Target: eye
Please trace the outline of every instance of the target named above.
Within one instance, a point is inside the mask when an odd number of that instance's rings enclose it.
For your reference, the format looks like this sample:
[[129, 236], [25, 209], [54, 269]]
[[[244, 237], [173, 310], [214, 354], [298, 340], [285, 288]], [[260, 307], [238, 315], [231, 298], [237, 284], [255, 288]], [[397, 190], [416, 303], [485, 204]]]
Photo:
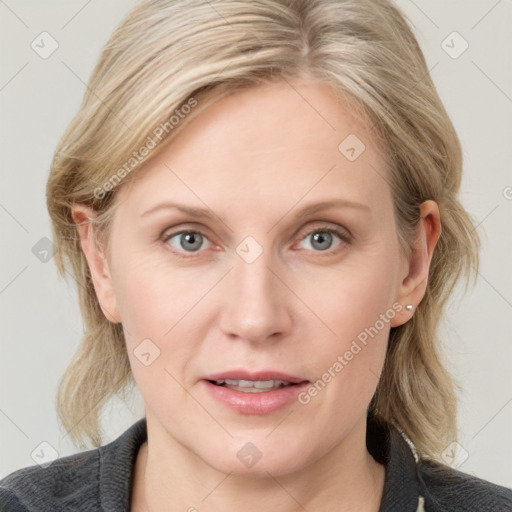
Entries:
[[[305, 249], [317, 252], [325, 252], [330, 253], [334, 252], [336, 247], [344, 243], [349, 244], [351, 239], [349, 234], [343, 231], [334, 228], [318, 227], [305, 235], [300, 241], [300, 244], [310, 239], [311, 241]], [[191, 254], [200, 252], [201, 249], [206, 249], [211, 242], [207, 236], [199, 231], [190, 229], [191, 230], [183, 230], [173, 233], [164, 233], [161, 238], [162, 242], [170, 245], [175, 249], [179, 256], [186, 257], [183, 253], [187, 253]], [[332, 247], [334, 240], [338, 239], [338, 244]]]
[[348, 242], [348, 235], [334, 228], [317, 228], [307, 234], [302, 240], [303, 241], [311, 240], [308, 247], [305, 249], [311, 249], [317, 252], [325, 252], [332, 249], [333, 240], [337, 237], [340, 241], [339, 245], [344, 242]]
[[205, 248], [205, 243], [209, 241], [207, 237], [198, 231], [188, 230], [190, 231], [182, 231], [168, 235], [164, 235], [163, 239], [164, 243], [169, 243], [179, 251], [192, 252], [198, 252], [201, 248]]

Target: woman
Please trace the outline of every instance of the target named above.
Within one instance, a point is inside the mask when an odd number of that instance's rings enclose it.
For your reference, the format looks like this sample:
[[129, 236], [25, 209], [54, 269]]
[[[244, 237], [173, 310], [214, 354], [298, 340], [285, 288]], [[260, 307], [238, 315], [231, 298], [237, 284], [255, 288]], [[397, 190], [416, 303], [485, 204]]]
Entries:
[[[371, 511], [512, 510], [512, 491], [448, 468], [439, 462], [440, 454], [456, 440], [456, 402], [451, 379], [441, 362], [435, 336], [444, 305], [458, 279], [478, 266], [478, 239], [469, 216], [457, 199], [462, 174], [459, 140], [430, 79], [421, 50], [402, 15], [389, 1], [269, 0], [168, 1], [154, 0], [141, 3], [129, 14], [106, 45], [78, 113], [55, 152], [46, 194], [61, 273], [69, 266], [77, 280], [86, 333], [59, 390], [59, 410], [64, 425], [79, 446], [88, 438], [99, 448], [60, 459], [45, 468], [24, 468], [6, 477], [0, 485], [1, 510], [182, 510]], [[134, 382], [145, 402], [145, 417], [110, 444], [101, 447], [99, 416], [102, 404]]]

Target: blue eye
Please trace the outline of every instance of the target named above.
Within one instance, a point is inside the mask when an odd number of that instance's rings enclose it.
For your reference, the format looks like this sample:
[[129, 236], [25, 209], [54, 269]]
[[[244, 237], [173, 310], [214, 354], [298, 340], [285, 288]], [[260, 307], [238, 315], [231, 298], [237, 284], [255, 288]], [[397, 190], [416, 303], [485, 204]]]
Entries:
[[322, 252], [330, 250], [332, 247], [333, 239], [338, 238], [342, 242], [345, 238], [342, 233], [334, 229], [321, 228], [323, 229], [316, 229], [305, 236], [302, 240], [307, 240], [312, 236], [311, 241], [309, 249]]
[[[199, 251], [202, 247], [204, 242], [208, 240], [204, 235], [196, 231], [182, 231], [166, 237], [164, 241], [166, 242], [169, 241], [173, 247], [177, 249], [186, 251], [187, 252], [195, 252]], [[178, 238], [177, 244], [173, 243], [172, 240]]]

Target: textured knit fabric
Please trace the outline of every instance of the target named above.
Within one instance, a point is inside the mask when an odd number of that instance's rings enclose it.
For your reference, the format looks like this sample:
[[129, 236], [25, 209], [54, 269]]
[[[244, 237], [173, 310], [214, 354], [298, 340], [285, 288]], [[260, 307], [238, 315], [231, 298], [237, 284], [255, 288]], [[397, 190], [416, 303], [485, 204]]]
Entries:
[[[146, 419], [142, 418], [115, 440], [100, 448], [61, 458], [45, 467], [33, 466], [17, 470], [0, 481], [0, 512], [65, 512], [84, 511], [121, 512], [130, 510], [130, 495], [135, 461], [139, 448], [147, 438]], [[418, 462], [405, 439], [395, 427], [373, 423], [368, 421], [367, 448], [375, 459], [386, 466], [385, 483], [380, 512], [512, 512], [512, 490], [484, 481], [435, 462], [422, 460]]]

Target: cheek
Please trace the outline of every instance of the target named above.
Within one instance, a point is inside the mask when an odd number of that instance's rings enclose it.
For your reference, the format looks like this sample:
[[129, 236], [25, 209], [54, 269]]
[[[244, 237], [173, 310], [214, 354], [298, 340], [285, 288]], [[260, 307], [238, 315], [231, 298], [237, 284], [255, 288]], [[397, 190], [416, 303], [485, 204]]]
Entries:
[[336, 309], [330, 318], [335, 335], [328, 333], [320, 340], [315, 341], [316, 348], [309, 351], [309, 359], [314, 365], [315, 379], [310, 387], [299, 398], [299, 402], [308, 408], [310, 417], [316, 418], [314, 422], [323, 423], [331, 421], [336, 425], [351, 425], [365, 414], [377, 386], [385, 359], [391, 319], [395, 310], [382, 308], [375, 304], [371, 304], [368, 298], [360, 297], [349, 303], [342, 309]]
[[381, 243], [365, 250], [351, 254], [338, 266], [299, 277], [294, 288], [298, 296], [302, 298], [317, 318], [315, 320], [308, 312], [307, 317], [318, 324], [322, 338], [333, 342], [333, 347], [341, 347], [367, 328], [374, 325], [383, 313], [393, 314], [392, 306], [395, 292], [398, 259], [394, 257], [395, 252], [394, 247], [389, 244]]
[[200, 282], [190, 274], [173, 267], [161, 257], [156, 257], [152, 254], [132, 251], [129, 257], [118, 259], [114, 279], [114, 291], [118, 305], [123, 325], [129, 331], [135, 333], [139, 336], [161, 338], [180, 320], [193, 305], [199, 292], [198, 286], [191, 286], [195, 282]]
[[[199, 351], [199, 341], [205, 336], [200, 332], [204, 324], [197, 321], [198, 312], [208, 304], [208, 292], [219, 278], [211, 274], [198, 275], [198, 269], [173, 268], [165, 261], [133, 256], [129, 259], [118, 261], [115, 277], [115, 291], [125, 335], [126, 343], [135, 379], [142, 389], [146, 386], [160, 386], [163, 377], [168, 388], [170, 376], [166, 370], [182, 382], [187, 365]], [[150, 362], [151, 372], [144, 364]]]
[[325, 408], [325, 413], [340, 416], [363, 413], [368, 405], [377, 385], [385, 358], [391, 322], [396, 313], [393, 303], [396, 270], [393, 255], [393, 247], [382, 247], [368, 252], [363, 256], [346, 261], [336, 272], [330, 272], [330, 279], [317, 279], [315, 288], [303, 287], [298, 293], [318, 317], [310, 319], [314, 355], [316, 383], [301, 403], [311, 402], [312, 407]]
[[191, 360], [198, 349], [194, 340], [201, 338], [194, 334], [190, 320], [194, 306], [205, 292], [191, 285], [191, 276], [175, 270], [170, 271], [163, 266], [147, 262], [133, 260], [118, 267], [116, 290], [129, 359], [134, 379], [147, 407], [159, 415], [162, 422], [167, 423], [180, 414], [199, 414], [188, 399], [182, 385], [187, 386], [184, 377]]

